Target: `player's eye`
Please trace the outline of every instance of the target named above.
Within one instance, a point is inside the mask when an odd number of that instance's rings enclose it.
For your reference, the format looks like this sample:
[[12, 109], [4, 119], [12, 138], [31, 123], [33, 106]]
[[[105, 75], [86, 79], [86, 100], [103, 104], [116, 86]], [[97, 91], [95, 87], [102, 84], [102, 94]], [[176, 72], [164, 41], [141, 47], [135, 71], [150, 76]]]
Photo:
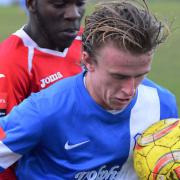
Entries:
[[119, 75], [113, 74], [112, 76], [114, 79], [123, 80], [128, 78], [128, 76]]
[[64, 6], [66, 3], [63, 1], [56, 1], [58, 2], [54, 2], [53, 5], [55, 8], [59, 8]]

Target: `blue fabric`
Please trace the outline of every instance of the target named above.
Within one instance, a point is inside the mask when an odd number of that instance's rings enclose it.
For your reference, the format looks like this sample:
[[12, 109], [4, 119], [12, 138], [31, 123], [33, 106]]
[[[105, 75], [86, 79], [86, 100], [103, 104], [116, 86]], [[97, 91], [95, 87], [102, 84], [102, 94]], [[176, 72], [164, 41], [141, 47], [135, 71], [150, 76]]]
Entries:
[[[95, 102], [84, 86], [83, 79], [83, 72], [79, 75], [65, 79], [38, 93], [32, 95], [18, 106], [13, 109], [12, 113], [6, 117], [0, 119], [0, 125], [5, 131], [7, 136], [2, 142], [15, 153], [22, 154], [23, 156], [18, 165], [17, 170], [17, 175], [19, 180], [39, 180], [50, 179], [54, 180], [91, 179], [96, 178], [103, 179], [103, 177], [107, 179], [114, 177], [120, 177], [122, 167], [129, 157], [131, 137], [130, 119], [132, 115], [131, 111], [137, 102], [138, 92], [125, 110], [120, 113], [115, 115], [108, 112]], [[156, 89], [159, 95], [160, 101], [161, 117], [177, 117], [176, 104], [173, 95], [168, 91], [160, 87], [146, 79], [143, 83], [146, 86], [150, 86]], [[146, 108], [140, 110], [144, 112]]]

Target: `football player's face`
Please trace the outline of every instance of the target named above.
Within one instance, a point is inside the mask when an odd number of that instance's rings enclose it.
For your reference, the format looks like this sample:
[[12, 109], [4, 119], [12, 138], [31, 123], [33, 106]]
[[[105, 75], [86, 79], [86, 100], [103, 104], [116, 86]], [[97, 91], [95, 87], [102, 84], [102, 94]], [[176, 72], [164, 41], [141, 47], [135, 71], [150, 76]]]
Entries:
[[127, 52], [121, 50], [110, 44], [100, 48], [95, 57], [97, 64], [85, 53], [83, 57], [84, 57], [85, 64], [88, 70], [86, 77], [87, 88], [89, 92], [96, 102], [102, 106], [106, 109], [113, 110], [119, 110], [125, 108], [130, 102], [134, 96], [136, 92], [138, 86], [144, 78], [146, 74], [150, 71], [151, 65], [152, 53], [148, 53], [139, 55], [131, 54]]
[[85, 8], [85, 1], [87, 0], [35, 0], [36, 2], [36, 7], [35, 5], [36, 10], [36, 14], [38, 22], [36, 22], [40, 24], [50, 40], [55, 44], [58, 48], [63, 50], [64, 48], [69, 47], [72, 42], [76, 36], [78, 31], [80, 27], [80, 22], [84, 14]]

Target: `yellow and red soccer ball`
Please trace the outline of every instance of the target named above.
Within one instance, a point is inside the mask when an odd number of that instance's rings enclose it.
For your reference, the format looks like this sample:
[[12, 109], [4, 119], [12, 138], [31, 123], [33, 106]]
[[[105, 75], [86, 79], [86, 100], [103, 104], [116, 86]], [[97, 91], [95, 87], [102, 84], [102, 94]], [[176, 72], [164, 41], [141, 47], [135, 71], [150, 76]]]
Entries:
[[137, 174], [140, 180], [176, 180], [180, 179], [180, 119], [166, 119], [157, 122], [144, 131], [140, 137], [137, 140], [134, 150], [134, 167]]

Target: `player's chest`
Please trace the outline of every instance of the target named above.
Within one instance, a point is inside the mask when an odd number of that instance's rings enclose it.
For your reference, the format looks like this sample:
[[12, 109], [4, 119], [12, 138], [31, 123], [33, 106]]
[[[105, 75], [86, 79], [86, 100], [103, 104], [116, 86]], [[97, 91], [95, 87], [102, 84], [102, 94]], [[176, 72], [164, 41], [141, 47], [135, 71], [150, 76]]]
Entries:
[[59, 80], [60, 80], [67, 77], [75, 75], [80, 72], [81, 72], [81, 68], [79, 64], [79, 59], [77, 59], [75, 58], [74, 60], [65, 58], [53, 57], [40, 57], [38, 58], [34, 57], [32, 64], [31, 73], [31, 79], [33, 91], [35, 92], [40, 90], [46, 88]]
[[[109, 125], [105, 123], [97, 122], [92, 114], [92, 117], [88, 116], [88, 121], [86, 116], [83, 117], [81, 123], [81, 119], [77, 119], [75, 123], [73, 118], [66, 118], [67, 122], [58, 124], [54, 127], [53, 132], [54, 132], [53, 137], [54, 140], [48, 140], [52, 138], [50, 137], [43, 142], [48, 142], [48, 144], [46, 143], [47, 148], [51, 148], [50, 152], [51, 151], [58, 161], [58, 163], [61, 167], [64, 166], [64, 157], [68, 158], [67, 159], [66, 164], [70, 168], [66, 170], [73, 174], [72, 179], [87, 179], [94, 174], [95, 179], [99, 177], [103, 179], [119, 179], [121, 168], [125, 162], [127, 160], [130, 146], [130, 139], [128, 127], [122, 130], [120, 125]], [[89, 126], [87, 121], [91, 122]], [[66, 179], [65, 175], [63, 179]], [[78, 172], [77, 168], [78, 166]]]

